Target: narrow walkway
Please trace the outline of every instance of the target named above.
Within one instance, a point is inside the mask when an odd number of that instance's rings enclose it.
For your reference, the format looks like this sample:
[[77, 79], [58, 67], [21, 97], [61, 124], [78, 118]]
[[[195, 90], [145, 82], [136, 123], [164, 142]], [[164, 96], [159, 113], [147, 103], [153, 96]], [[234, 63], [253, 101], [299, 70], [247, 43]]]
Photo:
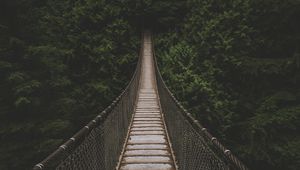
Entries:
[[166, 127], [160, 110], [160, 107], [156, 85], [153, 56], [152, 52], [151, 37], [149, 33], [146, 33], [144, 37], [144, 47], [142, 63], [142, 71], [140, 83], [139, 94], [136, 109], [129, 130], [126, 143], [124, 146], [123, 153], [120, 158], [121, 161], [116, 169], [125, 170], [175, 170], [174, 158], [172, 154], [168, 139]]

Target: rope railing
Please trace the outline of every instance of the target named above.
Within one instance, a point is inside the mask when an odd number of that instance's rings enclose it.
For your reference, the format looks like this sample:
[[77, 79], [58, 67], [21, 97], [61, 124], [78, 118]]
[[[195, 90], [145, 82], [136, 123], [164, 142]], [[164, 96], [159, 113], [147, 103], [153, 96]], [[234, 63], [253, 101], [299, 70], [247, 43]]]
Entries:
[[216, 170], [226, 170], [230, 169], [247, 170], [246, 166], [226, 148], [214, 137], [209, 133], [207, 129], [202, 126], [179, 102], [170, 91], [166, 85], [159, 70], [157, 61], [155, 55], [154, 47], [152, 46], [153, 53], [155, 60], [156, 68], [156, 72], [157, 86], [160, 98], [161, 107], [167, 126], [168, 131], [171, 141], [171, 145], [174, 151], [176, 158], [177, 165], [180, 170], [209, 170], [207, 169]]
[[127, 132], [128, 127], [134, 110], [137, 94], [140, 76], [143, 45], [141, 45], [138, 62], [133, 77], [127, 86], [119, 96], [103, 111], [78, 132], [45, 159], [33, 167], [34, 170], [46, 170], [50, 169], [65, 170], [104, 170], [115, 169], [120, 155]]

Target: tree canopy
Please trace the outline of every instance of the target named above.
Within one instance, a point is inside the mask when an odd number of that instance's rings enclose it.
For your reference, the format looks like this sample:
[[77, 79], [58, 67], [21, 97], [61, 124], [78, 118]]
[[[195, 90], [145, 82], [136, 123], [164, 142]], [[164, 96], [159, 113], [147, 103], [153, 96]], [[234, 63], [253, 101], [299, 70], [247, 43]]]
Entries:
[[299, 169], [300, 138], [299, 134], [300, 116], [300, 53], [299, 49], [300, 41], [300, 2], [296, 0], [230, 0], [226, 1], [208, 0], [169, 1], [147, 0], [143, 1], [131, 0], [110, 1], [102, 0], [2, 0], [0, 4], [0, 144], [0, 170], [29, 169], [73, 134], [111, 102], [119, 94], [131, 77], [136, 63], [140, 40], [139, 35], [143, 28], [151, 28], [155, 34], [154, 42], [160, 68], [166, 83], [190, 112], [244, 162], [252, 169], [281, 169], [294, 170]]

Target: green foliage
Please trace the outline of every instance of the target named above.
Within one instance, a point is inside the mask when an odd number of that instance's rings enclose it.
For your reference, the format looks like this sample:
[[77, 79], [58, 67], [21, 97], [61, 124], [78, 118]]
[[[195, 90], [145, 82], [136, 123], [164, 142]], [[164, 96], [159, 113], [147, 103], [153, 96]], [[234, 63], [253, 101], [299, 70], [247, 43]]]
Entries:
[[300, 16], [299, 0], [231, 0], [227, 1], [207, 0], [165, 1], [152, 0], [142, 1], [131, 0], [123, 1], [85, 0], [2, 0], [0, 6], [0, 117], [2, 121], [0, 125], [0, 169], [29, 169], [63, 142], [106, 106], [117, 95], [129, 80], [135, 65], [139, 40], [138, 31], [145, 27], [150, 28], [159, 34], [155, 38], [156, 50], [161, 71], [170, 88], [189, 110], [215, 135], [252, 169], [299, 169], [299, 157], [300, 91], [299, 78], [300, 54], [299, 50], [300, 28], [298, 20]]
[[297, 46], [299, 39], [299, 25], [296, 18], [299, 17], [299, 1], [294, 0], [286, 1], [265, 1], [257, 0], [253, 1], [235, 0], [222, 2], [213, 0], [187, 0], [188, 12], [179, 27], [156, 37], [155, 41], [160, 68], [167, 83], [171, 89], [190, 111], [215, 135], [252, 169], [299, 169], [299, 123], [300, 119], [299, 110], [299, 86], [299, 51]]
[[139, 39], [136, 29], [130, 25], [128, 20], [124, 18], [127, 9], [123, 8], [121, 2], [108, 3], [103, 0], [93, 0], [75, 1], [71, 0], [61, 1], [57, 0], [40, 2], [35, 0], [26, 1], [6, 0], [3, 3], [4, 10], [0, 10], [6, 17], [0, 19], [0, 25], [6, 25], [0, 28], [1, 35], [0, 42], [0, 62], [1, 78], [0, 90], [1, 94], [0, 115], [2, 122], [0, 128], [0, 152], [3, 153], [0, 158], [0, 169], [29, 169], [77, 131], [101, 110], [105, 108], [120, 92], [129, 80], [133, 72], [136, 61]]

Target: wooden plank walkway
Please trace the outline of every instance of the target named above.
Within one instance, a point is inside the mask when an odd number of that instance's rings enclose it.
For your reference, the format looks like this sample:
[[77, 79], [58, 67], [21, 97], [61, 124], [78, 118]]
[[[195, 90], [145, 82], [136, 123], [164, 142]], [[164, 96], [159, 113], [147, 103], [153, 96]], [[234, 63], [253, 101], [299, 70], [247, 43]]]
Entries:
[[161, 112], [156, 84], [152, 46], [151, 37], [150, 33], [145, 33], [143, 43], [144, 43], [142, 63], [142, 71], [139, 88], [139, 94], [136, 107], [128, 133], [127, 137], [119, 163], [116, 169], [121, 170], [175, 170], [177, 169], [174, 162], [174, 156], [170, 146], [166, 126]]

